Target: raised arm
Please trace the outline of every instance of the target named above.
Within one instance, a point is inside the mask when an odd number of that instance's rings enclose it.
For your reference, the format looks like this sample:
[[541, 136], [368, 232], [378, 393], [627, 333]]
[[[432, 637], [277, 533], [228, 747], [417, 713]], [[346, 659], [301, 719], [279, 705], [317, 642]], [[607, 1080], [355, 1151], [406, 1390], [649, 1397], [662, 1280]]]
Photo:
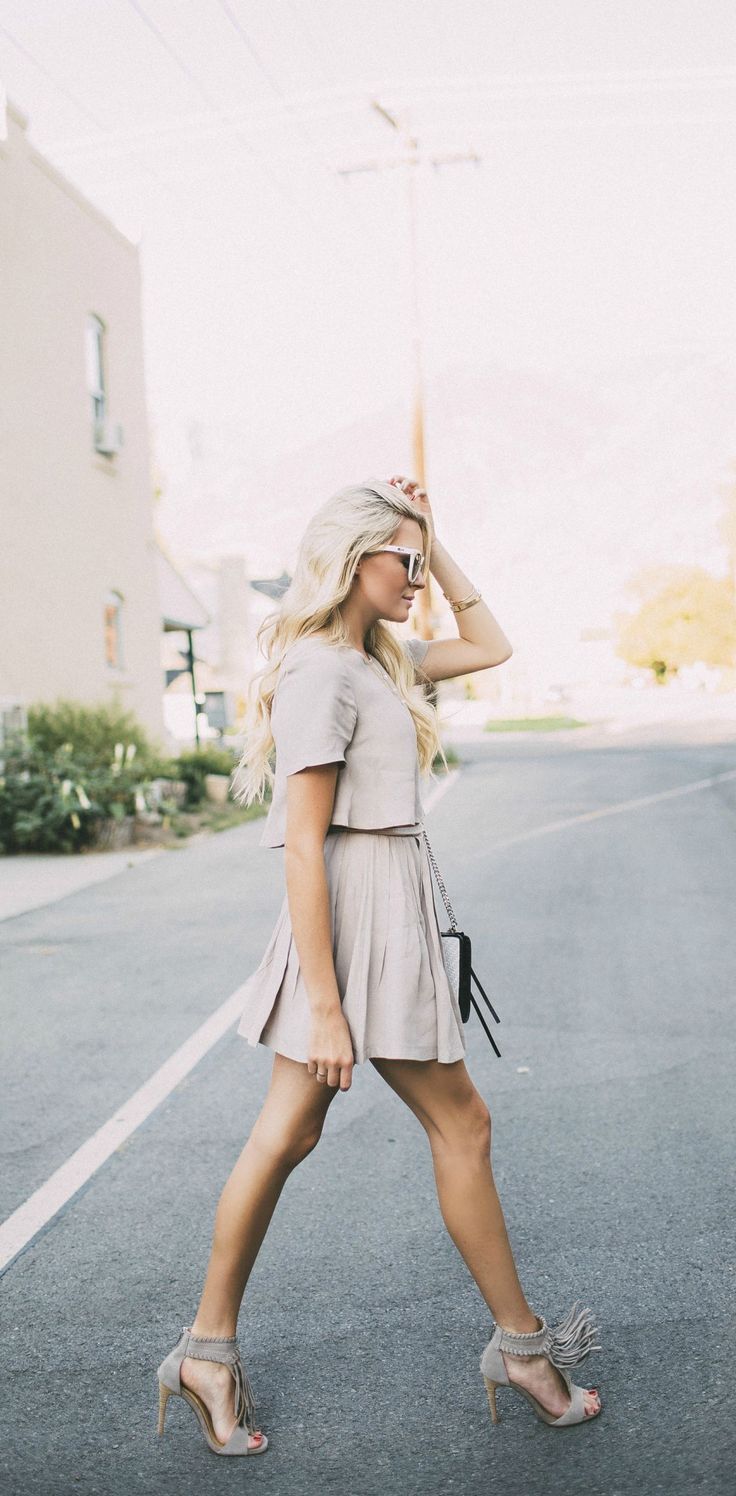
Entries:
[[[431, 641], [419, 669], [432, 682], [500, 665], [512, 655], [512, 646], [499, 624], [484, 601], [480, 599], [454, 615], [458, 631], [458, 639]], [[476, 588], [437, 537], [431, 505], [426, 490], [414, 481], [399, 474], [390, 479], [422, 514], [428, 523], [431, 540], [429, 560], [429, 571], [447, 598], [454, 602], [461, 602], [471, 597]]]
[[[511, 658], [512, 645], [486, 603], [481, 599], [453, 616], [458, 630], [458, 639], [436, 640], [430, 643], [421, 667], [425, 676], [434, 681], [453, 677], [498, 665]], [[453, 601], [463, 601], [474, 593], [474, 585], [442, 544], [435, 537], [433, 541], [429, 569], [444, 594]]]

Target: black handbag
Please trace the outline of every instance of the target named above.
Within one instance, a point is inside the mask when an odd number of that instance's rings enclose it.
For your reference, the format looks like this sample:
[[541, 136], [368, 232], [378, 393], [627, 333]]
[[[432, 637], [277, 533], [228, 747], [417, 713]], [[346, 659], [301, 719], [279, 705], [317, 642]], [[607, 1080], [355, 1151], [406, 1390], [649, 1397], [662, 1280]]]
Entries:
[[500, 1024], [499, 1018], [472, 966], [471, 959], [471, 940], [467, 934], [459, 929], [447, 893], [425, 830], [422, 828], [429, 858], [450, 922], [450, 928], [440, 932], [444, 964], [449, 983], [458, 1003], [463, 1023], [467, 1023], [472, 1005], [497, 1056], [501, 1058], [501, 1053], [496, 1044], [473, 993], [471, 984], [474, 983], [495, 1021]]

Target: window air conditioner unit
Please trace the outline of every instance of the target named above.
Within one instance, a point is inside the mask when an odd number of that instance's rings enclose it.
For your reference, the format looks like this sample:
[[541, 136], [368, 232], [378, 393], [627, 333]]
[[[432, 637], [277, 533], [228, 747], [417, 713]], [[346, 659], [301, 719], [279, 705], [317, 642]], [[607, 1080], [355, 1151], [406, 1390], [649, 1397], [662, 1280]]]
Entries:
[[104, 420], [96, 425], [94, 439], [95, 449], [103, 455], [115, 455], [123, 444], [123, 430], [121, 425]]

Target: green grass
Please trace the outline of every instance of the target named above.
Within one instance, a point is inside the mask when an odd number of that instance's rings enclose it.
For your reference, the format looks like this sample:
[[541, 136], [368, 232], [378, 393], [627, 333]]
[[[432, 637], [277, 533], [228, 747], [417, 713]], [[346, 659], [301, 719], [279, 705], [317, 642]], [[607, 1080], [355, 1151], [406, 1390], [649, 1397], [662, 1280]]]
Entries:
[[540, 717], [529, 717], [514, 719], [505, 719], [491, 720], [486, 723], [484, 730], [488, 732], [532, 731], [543, 732], [587, 726], [589, 724], [567, 716], [550, 716]]

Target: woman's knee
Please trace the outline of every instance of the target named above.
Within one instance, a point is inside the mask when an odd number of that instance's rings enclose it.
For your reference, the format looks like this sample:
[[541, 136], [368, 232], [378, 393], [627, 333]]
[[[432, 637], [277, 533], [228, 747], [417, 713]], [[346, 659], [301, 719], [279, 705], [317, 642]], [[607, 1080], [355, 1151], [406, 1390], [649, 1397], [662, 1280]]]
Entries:
[[392, 1061], [381, 1059], [371, 1061], [383, 1078], [409, 1107], [425, 1129], [432, 1147], [443, 1146], [452, 1150], [475, 1148], [482, 1153], [489, 1153], [491, 1144], [491, 1117], [487, 1106], [471, 1079], [462, 1060], [446, 1066], [435, 1061]]
[[276, 1053], [268, 1093], [251, 1134], [254, 1144], [267, 1154], [275, 1164], [288, 1169], [295, 1166], [316, 1148], [321, 1136], [327, 1112], [336, 1092], [319, 1085], [308, 1073], [305, 1065]]
[[489, 1110], [483, 1098], [476, 1092], [472, 1104], [472, 1124], [473, 1136], [477, 1146], [483, 1153], [490, 1153], [492, 1138], [492, 1118]]
[[315, 1149], [322, 1135], [324, 1116], [269, 1116], [262, 1113], [255, 1124], [251, 1136], [256, 1145], [270, 1156], [273, 1162], [287, 1169], [295, 1167]]
[[459, 1148], [466, 1154], [470, 1153], [484, 1157], [490, 1156], [492, 1137], [492, 1118], [486, 1103], [473, 1087], [459, 1104], [447, 1109], [436, 1120], [432, 1131], [437, 1142], [454, 1150]]
[[321, 1137], [324, 1119], [320, 1119], [318, 1123], [313, 1123], [308, 1126], [301, 1125], [284, 1138], [282, 1149], [283, 1158], [286, 1163], [295, 1166], [306, 1158], [316, 1147]]

